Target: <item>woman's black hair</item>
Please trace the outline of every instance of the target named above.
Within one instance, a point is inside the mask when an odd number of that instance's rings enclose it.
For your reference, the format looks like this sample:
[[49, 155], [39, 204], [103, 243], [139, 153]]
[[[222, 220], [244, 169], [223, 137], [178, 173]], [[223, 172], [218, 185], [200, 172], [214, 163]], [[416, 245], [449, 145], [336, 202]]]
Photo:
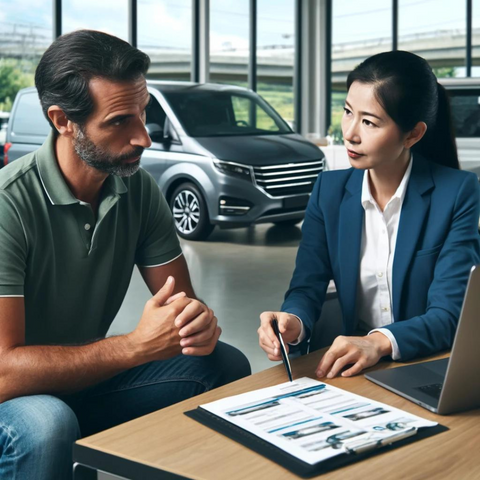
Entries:
[[42, 57], [37, 67], [35, 75], [35, 84], [37, 88], [43, 112], [53, 129], [54, 127], [47, 114], [49, 106], [57, 105], [61, 108], [69, 120], [80, 125], [84, 124], [93, 109], [93, 102], [90, 95], [89, 86], [90, 79], [98, 77], [118, 82], [136, 80], [147, 73], [150, 63], [150, 59], [147, 55], [119, 38], [101, 32], [89, 30], [80, 30], [68, 34], [62, 35], [51, 44]]
[[447, 94], [443, 86], [439, 84], [431, 68], [426, 60], [412, 53], [404, 51], [392, 51], [375, 55], [367, 59], [359, 65], [347, 76], [347, 89], [356, 81], [374, 86], [376, 98], [386, 112], [390, 116], [403, 132], [410, 132], [418, 122], [424, 122], [427, 126], [427, 131], [423, 138], [411, 148], [413, 152], [417, 152], [433, 162], [453, 168], [459, 169], [459, 164], [452, 119]]

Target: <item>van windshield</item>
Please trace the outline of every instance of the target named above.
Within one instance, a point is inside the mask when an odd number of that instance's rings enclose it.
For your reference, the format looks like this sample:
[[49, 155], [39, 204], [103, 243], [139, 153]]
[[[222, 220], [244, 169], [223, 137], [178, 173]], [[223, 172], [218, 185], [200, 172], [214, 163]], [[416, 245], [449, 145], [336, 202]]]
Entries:
[[256, 94], [248, 92], [214, 91], [196, 90], [184, 91], [168, 91], [163, 93], [165, 97], [189, 136], [194, 137], [202, 137], [256, 135], [271, 135], [292, 133], [291, 129], [275, 110]]

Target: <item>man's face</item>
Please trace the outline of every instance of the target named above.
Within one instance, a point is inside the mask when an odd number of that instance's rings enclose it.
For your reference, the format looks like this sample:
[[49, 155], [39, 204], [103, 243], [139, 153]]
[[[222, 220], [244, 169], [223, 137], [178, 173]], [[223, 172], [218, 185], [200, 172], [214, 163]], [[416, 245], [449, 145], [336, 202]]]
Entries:
[[94, 106], [94, 110], [84, 125], [80, 126], [76, 125], [73, 145], [76, 153], [87, 165], [101, 172], [121, 176], [130, 176], [138, 171], [143, 150], [151, 145], [151, 141], [145, 128], [145, 110], [149, 102], [150, 96], [147, 90], [145, 79], [141, 78], [127, 82], [114, 82], [101, 78], [95, 78], [90, 81], [90, 91]]

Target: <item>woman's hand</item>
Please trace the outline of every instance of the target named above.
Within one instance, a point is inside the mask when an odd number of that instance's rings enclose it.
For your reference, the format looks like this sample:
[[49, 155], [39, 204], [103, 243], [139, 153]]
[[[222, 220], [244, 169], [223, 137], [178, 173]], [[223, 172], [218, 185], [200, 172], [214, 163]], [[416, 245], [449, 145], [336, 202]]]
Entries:
[[332, 378], [339, 374], [345, 366], [352, 364], [354, 365], [340, 374], [343, 377], [349, 377], [357, 374], [364, 369], [374, 365], [384, 356], [391, 354], [392, 350], [391, 343], [388, 337], [379, 332], [375, 332], [370, 335], [363, 337], [354, 337], [338, 336], [329, 349], [322, 358], [317, 368], [316, 373], [318, 378], [326, 377]]
[[259, 338], [260, 347], [266, 352], [268, 358], [273, 361], [278, 361], [282, 360], [279, 341], [274, 332], [271, 323], [273, 319], [277, 319], [279, 330], [284, 341], [287, 352], [288, 354], [288, 347], [287, 343], [296, 341], [300, 335], [301, 329], [301, 325], [300, 320], [296, 316], [283, 312], [263, 312], [260, 316], [261, 325], [257, 331]]

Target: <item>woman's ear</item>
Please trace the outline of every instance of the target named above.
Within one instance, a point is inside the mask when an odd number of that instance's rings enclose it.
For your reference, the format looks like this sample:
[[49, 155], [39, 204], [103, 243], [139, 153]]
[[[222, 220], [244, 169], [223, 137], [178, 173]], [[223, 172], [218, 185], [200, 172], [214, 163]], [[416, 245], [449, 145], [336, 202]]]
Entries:
[[59, 134], [67, 136], [71, 136], [74, 132], [73, 127], [73, 122], [70, 121], [60, 107], [55, 105], [49, 107], [47, 113], [49, 118], [54, 125]]
[[404, 147], [408, 149], [410, 148], [421, 140], [425, 134], [427, 130], [427, 126], [425, 122], [418, 122], [413, 129], [409, 132], [404, 140]]

